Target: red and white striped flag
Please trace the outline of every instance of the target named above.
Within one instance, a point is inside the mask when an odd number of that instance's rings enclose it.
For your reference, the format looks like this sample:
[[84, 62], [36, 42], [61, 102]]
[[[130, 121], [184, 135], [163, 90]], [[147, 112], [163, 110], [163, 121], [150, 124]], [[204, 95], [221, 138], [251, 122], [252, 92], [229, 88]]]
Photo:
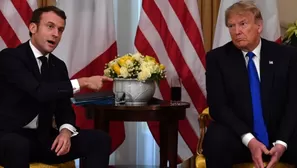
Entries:
[[[263, 18], [264, 23], [263, 27], [263, 31], [261, 35], [264, 38], [273, 41], [281, 42], [280, 25], [278, 15], [277, 1], [275, 0], [254, 0], [255, 3], [260, 10]], [[220, 7], [218, 15], [217, 23], [215, 33], [213, 45], [213, 49], [223, 45], [231, 40], [231, 38], [228, 30], [226, 26], [225, 25], [225, 10], [233, 4], [239, 1], [240, 0], [221, 0]]]
[[0, 31], [0, 50], [1, 50], [7, 47], [15, 47], [22, 43], [27, 41], [29, 38], [29, 30], [28, 28], [32, 14], [32, 11], [37, 8], [37, 0], [0, 0], [0, 26], [1, 24]]
[[[170, 100], [170, 79], [174, 76], [180, 76], [182, 83], [182, 100], [191, 103], [191, 107], [186, 111], [186, 119], [179, 122], [178, 147], [178, 154], [181, 160], [185, 160], [189, 158], [195, 153], [197, 144], [199, 137], [199, 125], [197, 119], [200, 112], [208, 105], [206, 105], [205, 72], [205, 52], [203, 46], [200, 18], [198, 8], [197, 0], [143, 0], [141, 13], [135, 41], [135, 46], [141, 54], [154, 56], [160, 62], [166, 66], [166, 72], [167, 80], [161, 81], [159, 90], [156, 91], [155, 96], [166, 100]], [[157, 143], [159, 143], [159, 137], [158, 122], [148, 122], [149, 127]]]
[[[72, 78], [77, 78], [85, 76], [98, 75], [103, 75], [104, 65], [111, 60], [114, 59], [117, 54], [117, 48], [115, 32], [113, 9], [113, 1], [109, 0], [89, 0], [85, 1], [79, 0], [58, 0], [56, 6], [65, 11], [67, 17], [65, 30], [61, 42], [53, 53], [63, 60], [64, 60], [68, 68], [69, 74]], [[110, 122], [110, 134], [112, 138], [112, 149], [113, 151], [123, 142], [125, 137], [124, 124], [123, 122]], [[93, 124], [92, 120], [87, 120], [83, 107], [75, 107], [77, 119], [77, 125], [82, 128], [93, 128]], [[112, 85], [111, 83], [106, 89], [111, 89]]]

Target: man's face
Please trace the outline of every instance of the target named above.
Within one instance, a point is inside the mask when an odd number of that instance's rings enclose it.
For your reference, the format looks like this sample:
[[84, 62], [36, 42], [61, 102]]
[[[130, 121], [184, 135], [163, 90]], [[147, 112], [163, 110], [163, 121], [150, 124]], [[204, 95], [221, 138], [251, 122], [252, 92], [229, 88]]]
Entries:
[[60, 41], [63, 32], [65, 27], [65, 20], [57, 15], [53, 12], [46, 12], [41, 15], [39, 24], [33, 23], [31, 23], [29, 27], [30, 31], [32, 34], [31, 39], [32, 43], [42, 54], [46, 54], [51, 52], [56, 48]]
[[241, 14], [231, 14], [227, 22], [227, 27], [228, 27], [231, 38], [235, 46], [240, 49], [246, 51], [252, 51], [258, 44], [260, 39], [260, 35], [263, 27], [262, 22], [263, 21], [258, 20], [256, 21], [254, 16], [253, 13], [249, 12], [245, 12]]

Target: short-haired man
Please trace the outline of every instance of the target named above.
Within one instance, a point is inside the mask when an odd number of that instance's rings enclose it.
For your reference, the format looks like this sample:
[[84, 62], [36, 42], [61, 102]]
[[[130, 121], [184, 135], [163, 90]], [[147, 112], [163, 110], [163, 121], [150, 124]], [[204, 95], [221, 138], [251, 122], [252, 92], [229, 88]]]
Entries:
[[[86, 77], [72, 80], [69, 79], [67, 69], [64, 62], [51, 53], [58, 45], [62, 36], [66, 23], [66, 17], [65, 12], [53, 6], [49, 6], [34, 10], [29, 27], [31, 39], [25, 43], [20, 45], [16, 48], [9, 48], [5, 49], [0, 52], [0, 118], [0, 164], [8, 168], [29, 168], [29, 162], [59, 163], [72, 160], [78, 158], [84, 158], [85, 168], [104, 168], [108, 167], [109, 158], [111, 143], [110, 137], [105, 133], [95, 130], [79, 130], [75, 125], [75, 114], [72, 108], [70, 100], [74, 93], [83, 88], [98, 90], [102, 87], [104, 81], [113, 81], [110, 78], [99, 76]], [[54, 116], [59, 130], [52, 129], [52, 120]]]
[[232, 41], [222, 46], [207, 53], [206, 74], [207, 102], [209, 106], [210, 114], [214, 120], [210, 124], [203, 144], [204, 154], [206, 156], [207, 168], [230, 167], [234, 164], [253, 160], [256, 168], [264, 168], [263, 159], [269, 161], [268, 168], [275, 166], [279, 159], [296, 165], [297, 157], [297, 136], [296, 132], [297, 114], [297, 50], [293, 48], [265, 40], [260, 35], [263, 28], [263, 21], [260, 10], [251, 2], [247, 1], [241, 1], [234, 4], [227, 9], [225, 13], [226, 26], [228, 27]]

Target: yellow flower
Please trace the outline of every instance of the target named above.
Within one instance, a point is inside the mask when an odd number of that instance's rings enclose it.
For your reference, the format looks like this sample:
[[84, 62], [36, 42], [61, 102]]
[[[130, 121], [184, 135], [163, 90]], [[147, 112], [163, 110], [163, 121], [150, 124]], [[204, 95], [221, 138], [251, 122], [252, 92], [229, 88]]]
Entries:
[[162, 64], [160, 64], [160, 68], [161, 70], [165, 70], [165, 66]]
[[136, 78], [141, 81], [150, 80], [159, 80], [165, 78], [165, 67], [163, 64], [159, 64], [155, 58], [147, 55], [145, 56], [138, 52], [134, 54], [128, 54], [121, 56], [116, 57], [115, 59], [107, 63], [104, 70], [104, 75], [113, 78]]
[[120, 72], [120, 67], [117, 63], [113, 63], [115, 64], [111, 64], [113, 65], [111, 66], [114, 71], [115, 71], [117, 75], [118, 75], [122, 74]]
[[156, 59], [153, 57], [149, 56], [145, 56], [144, 61], [148, 62], [152, 62], [156, 63]]

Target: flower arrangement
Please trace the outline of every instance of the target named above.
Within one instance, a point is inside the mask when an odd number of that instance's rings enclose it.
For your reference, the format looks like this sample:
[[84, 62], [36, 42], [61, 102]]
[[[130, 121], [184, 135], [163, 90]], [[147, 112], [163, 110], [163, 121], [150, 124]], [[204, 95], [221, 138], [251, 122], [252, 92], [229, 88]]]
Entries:
[[285, 33], [284, 38], [282, 41], [284, 44], [295, 46], [297, 47], [297, 21], [288, 25], [288, 28]]
[[136, 53], [134, 54], [128, 54], [121, 56], [116, 57], [116, 58], [105, 65], [104, 74], [106, 76], [113, 78], [138, 79], [136, 80], [140, 81], [153, 80], [158, 82], [160, 80], [165, 78], [165, 66], [162, 64], [158, 63], [154, 57], [149, 56], [145, 56], [140, 53]]

